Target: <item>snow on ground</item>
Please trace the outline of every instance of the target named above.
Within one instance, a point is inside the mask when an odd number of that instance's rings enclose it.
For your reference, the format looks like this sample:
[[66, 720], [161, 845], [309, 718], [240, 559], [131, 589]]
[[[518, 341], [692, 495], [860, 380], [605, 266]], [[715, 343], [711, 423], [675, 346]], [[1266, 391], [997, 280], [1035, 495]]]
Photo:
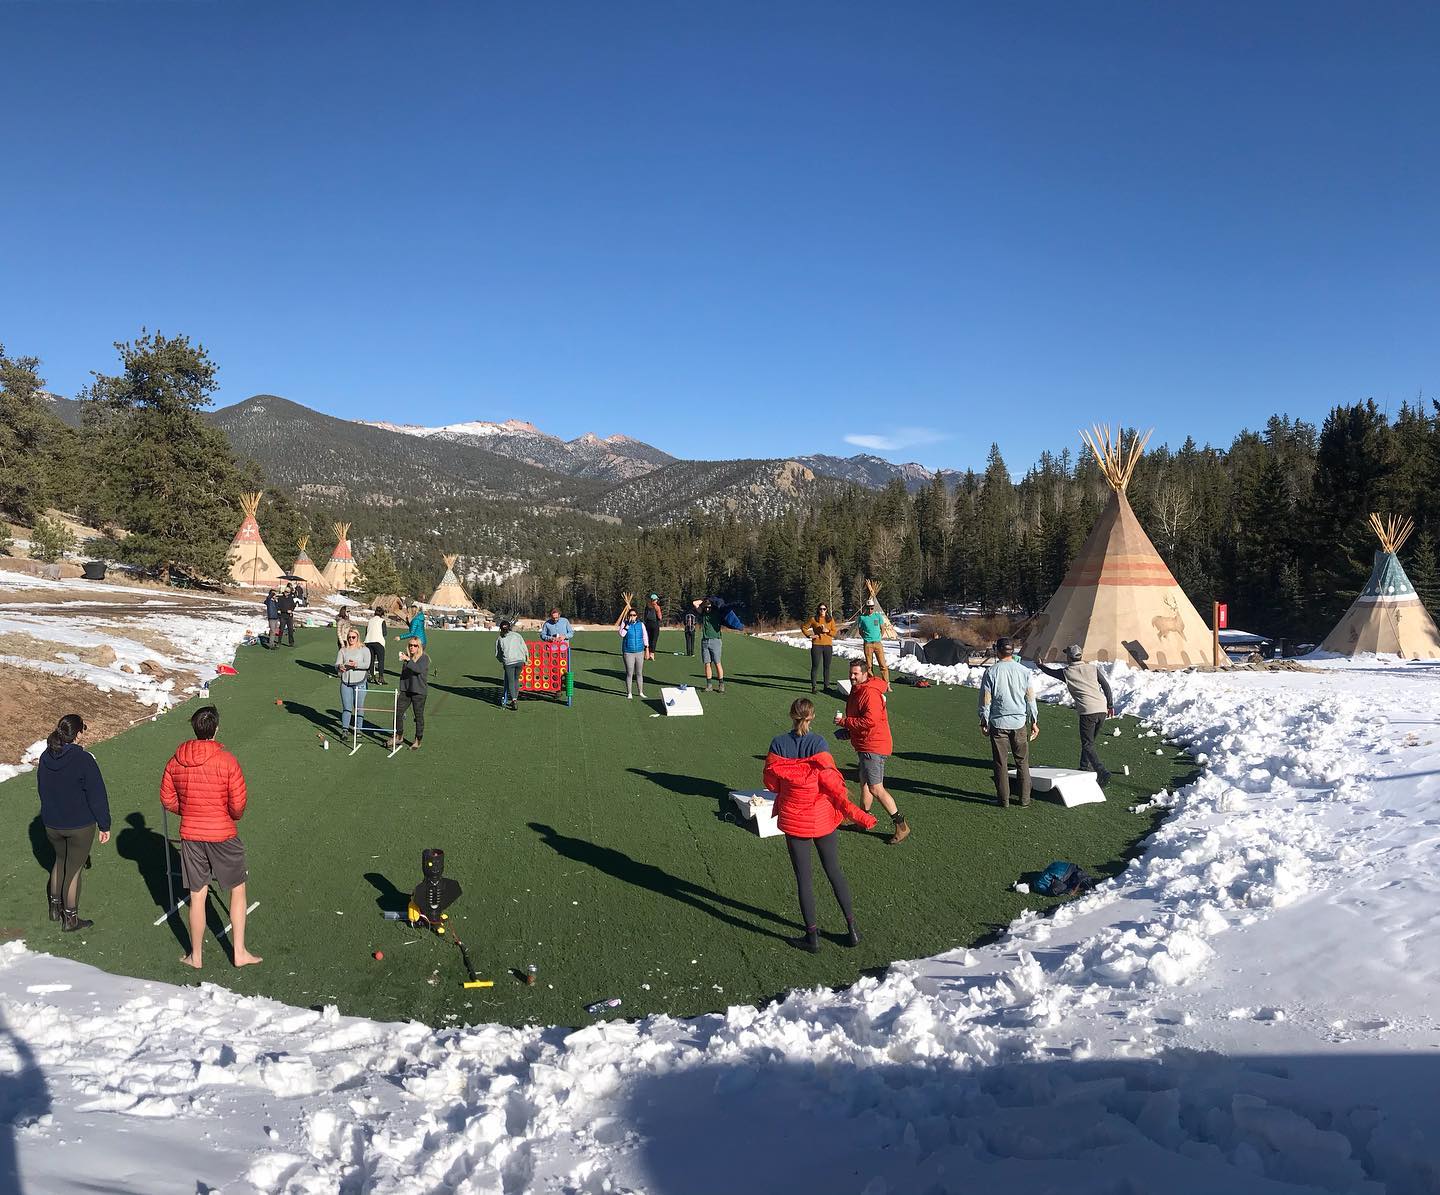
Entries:
[[1206, 770], [1188, 789], [1159, 798], [1173, 813], [1126, 873], [1047, 918], [1025, 915], [992, 946], [900, 964], [845, 991], [800, 991], [767, 1008], [742, 1007], [695, 1019], [597, 1023], [578, 1031], [381, 1024], [234, 995], [214, 986], [182, 988], [115, 977], [12, 945], [0, 949], [0, 1125], [13, 1122], [17, 1190], [344, 1192], [651, 1192], [818, 1191], [887, 1195], [1020, 1189], [1074, 1193], [1357, 1192], [1409, 1195], [1440, 1190], [1440, 1021], [1432, 1007], [1440, 966], [1440, 666], [1361, 660], [1299, 673], [1114, 674], [1119, 708], [1196, 753]]

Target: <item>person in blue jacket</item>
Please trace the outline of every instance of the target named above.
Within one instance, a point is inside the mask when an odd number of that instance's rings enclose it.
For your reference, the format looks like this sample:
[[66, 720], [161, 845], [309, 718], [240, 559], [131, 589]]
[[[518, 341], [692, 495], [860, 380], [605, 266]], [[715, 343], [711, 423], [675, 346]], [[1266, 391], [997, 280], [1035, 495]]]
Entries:
[[102, 845], [110, 840], [111, 819], [106, 788], [97, 761], [76, 742], [86, 729], [82, 716], [72, 713], [62, 717], [49, 737], [36, 769], [44, 834], [56, 853], [47, 888], [50, 921], [60, 921], [62, 930], [69, 932], [91, 928], [93, 921], [79, 918], [78, 905], [82, 874], [97, 834]]
[[573, 638], [574, 633], [572, 624], [568, 618], [562, 616], [558, 607], [552, 607], [548, 619], [541, 624], [540, 637], [542, 641], [562, 641], [568, 644]]
[[633, 699], [634, 689], [638, 688], [640, 699], [645, 699], [643, 687], [643, 666], [650, 641], [646, 627], [635, 610], [627, 606], [617, 627], [620, 636], [626, 683], [627, 699]]

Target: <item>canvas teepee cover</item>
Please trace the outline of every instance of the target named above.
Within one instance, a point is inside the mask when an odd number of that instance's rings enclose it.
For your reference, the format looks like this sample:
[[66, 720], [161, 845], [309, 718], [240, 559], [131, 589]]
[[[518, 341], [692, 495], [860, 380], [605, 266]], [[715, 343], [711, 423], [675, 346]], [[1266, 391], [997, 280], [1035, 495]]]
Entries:
[[326, 590], [330, 588], [319, 568], [315, 565], [307, 550], [309, 536], [302, 536], [299, 540], [299, 553], [291, 569], [292, 575], [301, 577], [309, 590]]
[[1113, 493], [1054, 596], [1033, 622], [1024, 644], [1024, 655], [1047, 662], [1059, 660], [1070, 645], [1080, 643], [1086, 661], [1120, 660], [1150, 670], [1168, 670], [1214, 663], [1213, 640], [1209, 629], [1174, 578], [1136, 518], [1124, 492], [1150, 435], [1132, 437], [1128, 448], [1104, 427], [1081, 434], [1094, 453]]
[[280, 577], [283, 571], [265, 545], [256, 518], [261, 493], [242, 494], [240, 500], [244, 518], [232, 541], [229, 559], [231, 563], [230, 572], [232, 580], [238, 584], [250, 586], [272, 586], [281, 584]]
[[456, 577], [453, 568], [457, 555], [447, 554], [442, 557], [446, 567], [445, 572], [439, 584], [429, 600], [429, 605], [446, 608], [463, 609], [473, 608], [473, 603]]
[[324, 582], [334, 590], [345, 590], [353, 587], [358, 570], [348, 539], [349, 523], [336, 523], [333, 528], [338, 542], [322, 574]]
[[1396, 554], [1413, 531], [1413, 520], [1391, 516], [1383, 522], [1378, 514], [1372, 513], [1369, 520], [1381, 543], [1381, 550], [1376, 552], [1372, 572], [1364, 589], [1322, 644], [1322, 650], [1351, 655], [1361, 653], [1393, 654], [1406, 658], [1440, 658], [1440, 633], [1415, 591]]

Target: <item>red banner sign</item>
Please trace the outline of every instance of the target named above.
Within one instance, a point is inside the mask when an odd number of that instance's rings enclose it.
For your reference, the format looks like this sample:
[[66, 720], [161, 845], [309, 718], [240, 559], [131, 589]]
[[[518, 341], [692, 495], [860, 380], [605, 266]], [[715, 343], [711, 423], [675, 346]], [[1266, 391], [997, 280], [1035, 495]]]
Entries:
[[1228, 629], [1228, 604], [1221, 603], [1216, 605], [1217, 623], [1217, 629]]

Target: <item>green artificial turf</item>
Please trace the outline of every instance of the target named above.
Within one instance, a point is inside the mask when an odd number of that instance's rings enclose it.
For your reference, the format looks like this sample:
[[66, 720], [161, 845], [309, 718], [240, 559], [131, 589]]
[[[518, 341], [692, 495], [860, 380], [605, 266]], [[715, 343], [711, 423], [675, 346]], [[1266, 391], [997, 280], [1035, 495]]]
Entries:
[[[1122, 719], [1123, 736], [1101, 742], [1115, 777], [1106, 803], [1068, 810], [1040, 795], [1030, 809], [995, 807], [987, 748], [976, 727], [974, 688], [897, 686], [888, 703], [896, 748], [886, 780], [915, 831], [907, 843], [888, 848], [885, 815], [873, 833], [842, 835], [842, 856], [865, 941], [852, 951], [829, 939], [817, 957], [786, 947], [780, 936], [798, 932], [798, 910], [783, 837], [763, 839], [730, 819], [729, 789], [760, 788], [761, 761], [794, 696], [808, 692], [808, 654], [762, 640], [726, 635], [727, 693], [705, 694], [703, 718], [660, 718], [659, 685], [695, 682], [698, 660], [667, 653], [647, 668], [648, 702], [626, 701], [614, 634], [577, 635], [575, 705], [527, 696], [517, 714], [500, 710], [492, 634], [434, 633], [426, 746], [391, 758], [373, 743], [351, 758], [338, 741], [332, 633], [300, 631], [296, 650], [241, 649], [237, 676], [216, 682], [210, 693], [223, 714], [220, 738], [242, 761], [251, 799], [241, 830], [250, 864], [251, 945], [264, 965], [236, 971], [212, 937], [200, 975], [178, 965], [184, 940], [178, 917], [155, 928], [166, 895], [157, 783], [168, 756], [189, 734], [190, 702], [95, 749], [109, 786], [116, 833], [85, 877], [81, 911], [97, 924], [84, 934], [63, 934], [45, 918], [44, 883], [50, 852], [39, 829], [33, 773], [0, 785], [0, 932], [23, 933], [33, 948], [82, 959], [112, 971], [182, 983], [203, 979], [304, 1006], [336, 1003], [344, 1013], [429, 1022], [584, 1023], [586, 1003], [620, 996], [618, 1015], [691, 1014], [771, 997], [796, 986], [844, 985], [889, 962], [976, 943], [1047, 899], [1014, 893], [1012, 882], [1058, 858], [1078, 862], [1097, 875], [1114, 874], [1156, 822], [1128, 807], [1191, 773], [1188, 758]], [[463, 890], [453, 921], [491, 990], [464, 990], [459, 952], [445, 942], [381, 918], [418, 882], [421, 849], [439, 845]], [[1074, 714], [1045, 705], [1033, 762], [1073, 767], [1078, 751]], [[838, 699], [819, 697], [817, 725], [846, 769], [855, 753], [828, 731]], [[817, 900], [823, 931], [834, 936], [844, 925], [817, 864]], [[536, 965], [539, 982], [528, 988], [512, 973]], [[679, 646], [679, 632], [665, 632], [661, 646]]]

